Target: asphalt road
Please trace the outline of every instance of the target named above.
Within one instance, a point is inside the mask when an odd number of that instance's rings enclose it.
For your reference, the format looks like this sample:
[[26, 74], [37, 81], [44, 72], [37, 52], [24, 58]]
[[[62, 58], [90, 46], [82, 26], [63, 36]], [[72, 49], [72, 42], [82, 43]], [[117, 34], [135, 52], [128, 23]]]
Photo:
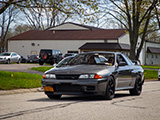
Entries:
[[130, 96], [128, 91], [116, 92], [116, 96], [112, 101], [108, 101], [96, 96], [87, 97], [83, 96], [62, 96], [62, 98], [57, 100], [52, 100], [48, 99], [46, 95], [42, 92], [33, 92], [17, 94], [7, 95], [0, 95], [0, 119], [7, 120], [159, 120], [160, 118], [160, 81], [156, 81], [152, 82], [145, 82], [141, 96]]
[[[22, 64], [0, 64], [0, 70], [5, 71], [20, 72], [25, 72], [35, 74], [43, 74], [43, 72], [38, 72], [33, 70], [29, 70], [29, 68], [36, 67], [40, 67], [40, 65], [38, 64], [24, 64], [20, 63]], [[50, 65], [45, 65], [48, 66]]]

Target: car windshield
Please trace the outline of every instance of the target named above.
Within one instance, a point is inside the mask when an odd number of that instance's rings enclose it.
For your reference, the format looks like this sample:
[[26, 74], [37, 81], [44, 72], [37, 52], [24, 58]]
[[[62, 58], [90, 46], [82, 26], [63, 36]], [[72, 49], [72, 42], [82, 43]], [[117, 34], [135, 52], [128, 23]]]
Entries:
[[10, 56], [11, 53], [1, 53], [0, 56]]
[[86, 53], [88, 54], [83, 53], [85, 54], [80, 54], [73, 58], [68, 64], [70, 65], [74, 65], [87, 64], [94, 65], [92, 64], [97, 65], [112, 65], [110, 66], [114, 65], [114, 58], [115, 58], [113, 53]]

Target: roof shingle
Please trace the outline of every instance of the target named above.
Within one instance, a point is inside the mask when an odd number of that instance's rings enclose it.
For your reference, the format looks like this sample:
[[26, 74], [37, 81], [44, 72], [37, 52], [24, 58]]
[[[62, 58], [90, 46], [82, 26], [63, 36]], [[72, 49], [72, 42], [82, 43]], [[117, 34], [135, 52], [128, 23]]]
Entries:
[[83, 50], [130, 50], [130, 46], [127, 44], [113, 43], [87, 43], [83, 45], [78, 49]]
[[38, 30], [31, 30], [18, 35], [10, 38], [7, 40], [116, 40], [121, 36], [125, 34], [125, 30], [123, 29], [96, 29], [94, 30], [68, 30], [54, 31], [46, 30], [42, 31]]
[[160, 48], [152, 47], [148, 47], [147, 50], [148, 53], [156, 53], [160, 54]]

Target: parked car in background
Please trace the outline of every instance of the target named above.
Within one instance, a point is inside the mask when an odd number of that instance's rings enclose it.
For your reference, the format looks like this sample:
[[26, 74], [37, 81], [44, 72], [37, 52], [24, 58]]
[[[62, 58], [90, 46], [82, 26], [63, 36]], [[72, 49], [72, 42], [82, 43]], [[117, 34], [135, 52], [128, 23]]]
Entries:
[[76, 53], [66, 53], [64, 56], [64, 58], [70, 56], [76, 56], [78, 54]]
[[58, 63], [61, 59], [62, 61], [62, 54], [60, 50], [48, 49], [42, 49], [40, 50], [39, 59], [39, 64], [42, 65], [45, 63], [50, 63], [52, 66], [54, 63]]
[[38, 63], [39, 61], [39, 56], [37, 55], [32, 55], [28, 56], [27, 62], [28, 61], [30, 63]]
[[27, 61], [28, 61], [25, 57], [21, 56], [21, 63], [27, 63]]
[[46, 95], [51, 99], [59, 98], [63, 95], [102, 95], [105, 99], [110, 100], [114, 98], [115, 92], [115, 91], [120, 90], [129, 90], [130, 94], [133, 95], [140, 95], [142, 90], [142, 86], [144, 82], [144, 71], [141, 66], [137, 65], [136, 65], [127, 57], [121, 53], [117, 52], [84, 52], [86, 53], [81, 53], [74, 57], [63, 67], [56, 67], [55, 69], [51, 69], [45, 72], [43, 76], [42, 83], [43, 88]]
[[0, 63], [5, 63], [10, 64], [11, 63], [15, 63], [19, 64], [21, 61], [21, 56], [14, 52], [4, 52], [0, 54]]

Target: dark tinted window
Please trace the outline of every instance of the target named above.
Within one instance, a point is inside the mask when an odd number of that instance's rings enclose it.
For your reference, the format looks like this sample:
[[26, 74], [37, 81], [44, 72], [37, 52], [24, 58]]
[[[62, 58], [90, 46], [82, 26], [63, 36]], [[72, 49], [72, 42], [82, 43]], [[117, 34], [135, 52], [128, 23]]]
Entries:
[[11, 53], [1, 53], [0, 56], [10, 56]]
[[117, 62], [120, 66], [121, 63], [122, 66], [127, 65], [128, 65], [128, 64], [122, 55], [118, 54], [120, 55], [117, 55]]
[[[114, 63], [114, 54], [108, 53], [89, 53], [87, 54], [80, 54], [74, 57], [69, 63], [71, 65], [88, 64], [93, 64], [108, 65], [113, 65]], [[111, 58], [113, 58], [113, 63], [109, 63], [108, 60]]]

